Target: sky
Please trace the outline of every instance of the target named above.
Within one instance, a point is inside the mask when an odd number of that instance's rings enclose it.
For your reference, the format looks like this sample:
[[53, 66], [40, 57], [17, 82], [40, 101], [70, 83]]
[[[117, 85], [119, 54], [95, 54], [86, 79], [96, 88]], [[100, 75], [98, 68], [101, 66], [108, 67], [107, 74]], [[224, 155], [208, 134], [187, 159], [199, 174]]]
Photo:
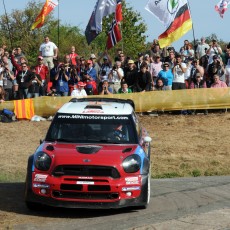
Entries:
[[[227, 42], [230, 42], [229, 22], [230, 22], [230, 4], [228, 10], [229, 11], [225, 12], [224, 18], [221, 18], [217, 12], [215, 11], [214, 7], [218, 2], [220, 0], [188, 0], [192, 16], [195, 39], [199, 39], [203, 36], [209, 36], [214, 33], [217, 35], [218, 39], [221, 39]], [[62, 23], [66, 23], [73, 26], [77, 26], [84, 32], [89, 19], [97, 0], [59, 0], [59, 13]], [[161, 23], [150, 13], [144, 8], [149, 0], [126, 0], [126, 3], [130, 6], [136, 11], [140, 13], [148, 28], [146, 34], [148, 36], [147, 41], [150, 42], [152, 41], [165, 31], [165, 29]], [[5, 0], [5, 4], [7, 13], [10, 14], [13, 9], [21, 9], [25, 8], [28, 2], [33, 0]], [[191, 30], [179, 40], [171, 45], [178, 49], [183, 45], [183, 41], [186, 39], [193, 42], [193, 31]], [[4, 9], [2, 1], [0, 3], [0, 15], [4, 14]], [[58, 11], [56, 7], [54, 10], [54, 15], [57, 19], [58, 15]], [[40, 0], [40, 2], [45, 3], [45, 0]]]

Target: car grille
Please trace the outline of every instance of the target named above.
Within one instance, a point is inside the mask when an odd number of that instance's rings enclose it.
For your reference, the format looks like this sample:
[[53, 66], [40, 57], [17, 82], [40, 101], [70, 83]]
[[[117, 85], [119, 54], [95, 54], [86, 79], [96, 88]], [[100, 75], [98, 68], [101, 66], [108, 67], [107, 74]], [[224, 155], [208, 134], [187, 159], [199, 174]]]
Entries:
[[53, 170], [52, 175], [57, 177], [62, 176], [95, 176], [106, 177], [110, 177], [115, 179], [120, 178], [120, 175], [117, 169], [113, 167], [101, 166], [95, 166], [77, 165], [60, 165], [62, 166], [58, 166]]
[[94, 200], [114, 200], [119, 198], [119, 194], [117, 193], [99, 193], [81, 192], [76, 192], [60, 191], [53, 191], [52, 193], [53, 197], [57, 198], [70, 199], [77, 199]]

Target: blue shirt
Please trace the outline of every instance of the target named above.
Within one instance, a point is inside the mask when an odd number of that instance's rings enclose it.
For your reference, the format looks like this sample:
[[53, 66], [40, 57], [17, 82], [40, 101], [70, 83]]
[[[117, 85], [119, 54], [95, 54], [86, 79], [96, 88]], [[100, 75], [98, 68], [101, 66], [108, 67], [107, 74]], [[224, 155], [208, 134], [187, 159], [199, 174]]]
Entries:
[[158, 78], [161, 78], [162, 79], [165, 86], [172, 86], [173, 79], [174, 77], [171, 69], [170, 69], [167, 71], [161, 70], [158, 74]]

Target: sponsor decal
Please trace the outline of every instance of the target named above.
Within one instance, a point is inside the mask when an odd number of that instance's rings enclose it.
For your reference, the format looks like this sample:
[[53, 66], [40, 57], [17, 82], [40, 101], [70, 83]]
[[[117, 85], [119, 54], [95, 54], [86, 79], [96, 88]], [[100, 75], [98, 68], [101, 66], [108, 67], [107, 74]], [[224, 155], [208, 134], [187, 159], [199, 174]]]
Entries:
[[48, 176], [48, 175], [39, 174], [35, 174], [35, 176], [34, 181], [41, 182], [45, 182]]
[[92, 181], [77, 181], [76, 185], [77, 184], [82, 184], [85, 185], [83, 184], [90, 185], [94, 185], [94, 182]]
[[92, 115], [82, 115], [78, 114], [64, 115], [60, 115], [62, 114], [58, 115], [58, 119], [80, 119], [93, 120], [91, 119], [96, 120], [127, 120], [130, 118], [127, 116], [115, 116], [117, 115], [108, 116]]
[[78, 179], [93, 179], [93, 177], [78, 177]]
[[104, 111], [100, 109], [86, 109], [81, 113], [87, 113], [100, 114], [104, 113]]
[[138, 177], [128, 177], [124, 179], [126, 180], [125, 181], [129, 182], [134, 181], [138, 181]]
[[134, 184], [139, 184], [139, 181], [130, 181], [126, 182], [127, 185]]
[[177, 10], [179, 6], [179, 1], [177, 0], [168, 0], [168, 10], [170, 14], [174, 14]]

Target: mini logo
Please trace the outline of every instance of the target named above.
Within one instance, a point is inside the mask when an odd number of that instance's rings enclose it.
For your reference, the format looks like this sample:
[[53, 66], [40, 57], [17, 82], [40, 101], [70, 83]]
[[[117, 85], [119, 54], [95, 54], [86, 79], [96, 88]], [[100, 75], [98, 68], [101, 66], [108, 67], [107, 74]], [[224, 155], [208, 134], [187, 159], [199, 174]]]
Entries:
[[87, 163], [92, 161], [89, 159], [83, 159], [83, 162]]
[[168, 10], [170, 14], [174, 14], [177, 10], [179, 6], [179, 0], [168, 0]]

